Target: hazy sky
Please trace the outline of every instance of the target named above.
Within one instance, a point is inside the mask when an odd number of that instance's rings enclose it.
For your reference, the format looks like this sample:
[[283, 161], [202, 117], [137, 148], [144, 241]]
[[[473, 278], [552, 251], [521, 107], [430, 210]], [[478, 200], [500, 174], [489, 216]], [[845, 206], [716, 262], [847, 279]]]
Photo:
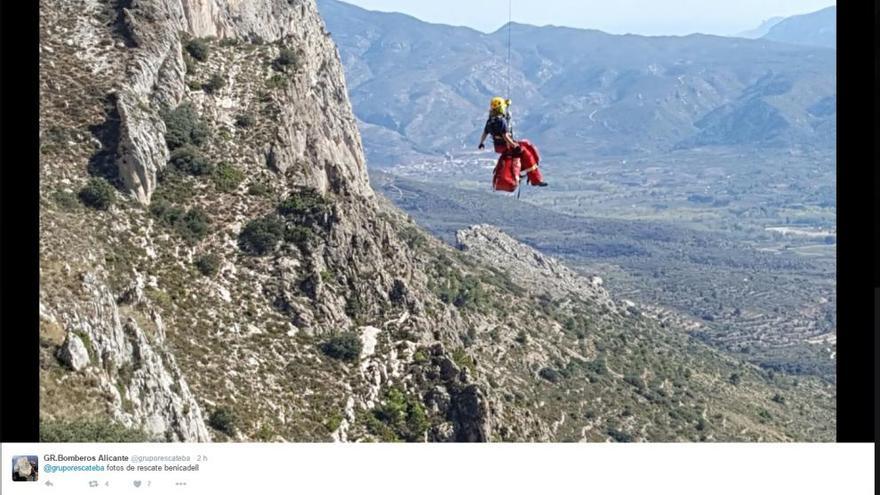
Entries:
[[[616, 34], [632, 33], [650, 35], [683, 35], [696, 32], [723, 35], [734, 34], [757, 27], [763, 20], [777, 16], [788, 16], [808, 13], [836, 4], [834, 0], [513, 0], [513, 21], [538, 25], [550, 24], [564, 26], [597, 29]], [[508, 21], [508, 0], [343, 0], [370, 10], [402, 12], [429, 22], [468, 26], [486, 32], [493, 32]]]

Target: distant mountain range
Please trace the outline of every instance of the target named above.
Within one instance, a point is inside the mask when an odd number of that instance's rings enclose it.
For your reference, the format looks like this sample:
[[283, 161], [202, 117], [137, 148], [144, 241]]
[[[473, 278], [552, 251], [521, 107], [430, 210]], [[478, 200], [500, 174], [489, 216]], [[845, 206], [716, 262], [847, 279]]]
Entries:
[[756, 28], [738, 33], [734, 36], [743, 38], [754, 39], [760, 38], [766, 35], [770, 30], [770, 29], [781, 21], [785, 19], [785, 17], [777, 16], [765, 20]]
[[832, 6], [813, 13], [789, 17], [773, 25], [763, 37], [768, 40], [796, 44], [836, 48], [836, 7]]
[[505, 95], [509, 84], [518, 135], [538, 142], [545, 154], [563, 156], [628, 154], [713, 145], [764, 147], [833, 147], [836, 132], [835, 113], [836, 105], [835, 50], [768, 41], [702, 35], [649, 37], [633, 35], [613, 35], [594, 30], [512, 24], [511, 66], [507, 66], [507, 25], [491, 35], [467, 28], [426, 23], [402, 14], [373, 12], [334, 0], [317, 1], [329, 30], [340, 50], [349, 89], [371, 166], [383, 166], [472, 152], [476, 147], [491, 96]]

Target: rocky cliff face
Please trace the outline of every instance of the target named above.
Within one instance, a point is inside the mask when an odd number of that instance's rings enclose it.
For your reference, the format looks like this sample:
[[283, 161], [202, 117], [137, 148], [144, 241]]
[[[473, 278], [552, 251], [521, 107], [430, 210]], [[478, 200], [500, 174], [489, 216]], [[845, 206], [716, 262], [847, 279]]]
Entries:
[[[99, 278], [96, 272], [83, 272], [80, 277], [79, 297], [72, 297], [51, 309], [43, 308], [42, 322], [51, 326], [62, 322], [66, 329], [64, 341], [56, 354], [59, 360], [73, 371], [82, 373], [92, 379], [107, 402], [113, 406], [109, 410], [115, 420], [127, 426], [139, 426], [154, 437], [183, 441], [205, 441], [210, 438], [197, 402], [194, 398], [172, 355], [165, 347], [165, 328], [160, 315], [153, 309], [146, 310], [144, 314], [136, 315], [125, 305], [120, 307], [115, 296]], [[134, 287], [133, 299], [125, 301], [126, 304], [143, 302], [143, 293], [137, 294], [139, 287]], [[74, 402], [70, 407], [79, 407]]]
[[[69, 1], [42, 5], [41, 73], [42, 83], [43, 190], [71, 195], [70, 185], [85, 172], [110, 178], [123, 194], [130, 194], [137, 203], [149, 204], [170, 157], [164, 112], [201, 97], [188, 87], [185, 42], [196, 37], [215, 36], [231, 41], [286, 44], [295, 47], [298, 63], [290, 85], [275, 98], [273, 122], [257, 145], [246, 150], [254, 162], [269, 164], [278, 175], [299, 165], [298, 183], [326, 192], [332, 183], [349, 194], [370, 198], [360, 141], [353, 121], [337, 56], [312, 3], [280, 1], [242, 2], [136, 0], [125, 2]], [[124, 302], [156, 330], [152, 346], [134, 319], [120, 319], [121, 295], [107, 287], [105, 263], [117, 248], [124, 251], [134, 247], [113, 245], [122, 236], [138, 245], [139, 253], [122, 253], [131, 259], [156, 257], [149, 219], [113, 215], [98, 222], [111, 228], [105, 243], [77, 239], [80, 234], [99, 235], [87, 227], [84, 233], [55, 216], [47, 213], [43, 218], [45, 316], [67, 334], [59, 354], [76, 371], [94, 375], [109, 396], [111, 414], [124, 423], [142, 425], [154, 433], [174, 432], [180, 440], [208, 440], [203, 419], [170, 353], [166, 353], [161, 316], [144, 292], [145, 272], [119, 273], [117, 292], [136, 293]], [[235, 88], [234, 81], [229, 95], [202, 103], [200, 111], [221, 125], [234, 121], [233, 111], [246, 108], [250, 88]], [[63, 276], [82, 279], [74, 292], [82, 296], [83, 307], [77, 305], [74, 295], [58, 290], [48, 269], [54, 256], [65, 259]], [[227, 78], [236, 81], [233, 59], [223, 66]], [[99, 359], [86, 365], [82, 355], [85, 348]], [[140, 226], [147, 230], [130, 236], [117, 234]], [[118, 369], [143, 370], [120, 378]], [[73, 245], [80, 241], [90, 244], [80, 250]]]
[[[69, 416], [82, 395], [95, 400], [94, 414], [103, 414], [162, 438], [206, 441], [205, 414], [189, 392], [188, 370], [201, 377], [192, 381], [202, 405], [217, 411], [255, 392], [262, 397], [239, 413], [249, 424], [227, 435], [245, 439], [257, 430], [268, 440], [277, 423], [301, 425], [291, 418], [307, 410], [323, 421], [327, 415], [309, 405], [310, 387], [349, 386], [338, 378], [326, 383], [324, 373], [339, 374], [331, 364], [288, 382], [283, 370], [322, 361], [317, 342], [297, 342], [353, 328], [389, 310], [389, 290], [396, 287], [404, 310], [393, 318], [403, 327], [408, 307], [421, 312], [422, 302], [407, 292], [407, 279], [420, 278], [407, 247], [372, 200], [361, 147], [337, 54], [311, 1], [221, 2], [155, 0], [124, 2], [68, 1], [42, 5], [42, 83], [43, 233], [44, 414], [53, 419]], [[301, 195], [319, 199], [327, 211], [314, 230], [299, 230], [309, 238], [275, 247], [272, 257], [247, 255], [235, 240], [250, 220], [270, 217], [281, 201]], [[186, 106], [212, 138], [200, 141], [199, 158], [219, 165], [209, 186], [172, 168], [181, 128], [190, 142], [192, 121], [178, 122], [168, 115]], [[84, 211], [76, 198], [87, 176], [104, 178], [116, 187], [116, 204], [107, 210]], [[211, 224], [208, 236], [194, 241], [185, 224], [168, 217], [178, 207]], [[214, 279], [193, 280], [193, 261], [213, 255], [220, 272]], [[353, 395], [323, 389], [336, 403], [357, 395], [371, 407], [378, 395], [378, 385]], [[388, 381], [369, 360], [365, 355], [360, 379]], [[213, 76], [220, 79], [221, 91], [205, 89], [203, 82]], [[312, 438], [311, 433], [288, 433], [285, 438]], [[217, 182], [230, 178], [238, 183], [228, 187]], [[160, 202], [147, 210], [159, 190]], [[386, 258], [399, 251], [398, 263]], [[389, 366], [401, 366], [392, 355]], [[179, 363], [172, 356], [189, 356]]]
[[[126, 78], [116, 95], [116, 107], [120, 117], [121, 135], [117, 149], [119, 171], [126, 187], [142, 203], [148, 203], [156, 187], [156, 174], [164, 168], [169, 156], [164, 137], [166, 130], [159, 109], [177, 106], [186, 95], [184, 54], [181, 33], [196, 37], [217, 37], [228, 40], [247, 40], [273, 43], [282, 41], [296, 45], [299, 65], [298, 83], [286, 99], [278, 118], [277, 134], [265, 146], [274, 166], [283, 172], [298, 161], [307, 158], [324, 166], [310, 180], [324, 192], [329, 181], [341, 175], [359, 194], [369, 194], [360, 142], [353, 122], [335, 46], [329, 39], [313, 2], [277, 0], [254, 1], [178, 0], [134, 0], [129, 5], [117, 4], [121, 33], [131, 47], [126, 66]], [[333, 126], [309, 128], [300, 123], [315, 120], [316, 114]]]
[[[802, 408], [797, 417], [768, 401], [779, 387], [756, 369], [719, 356], [674, 329], [672, 323], [611, 299], [597, 277], [584, 278], [488, 226], [461, 232], [458, 251], [429, 236], [371, 190], [336, 51], [311, 1], [153, 0], [122, 2], [64, 0], [41, 5], [41, 415], [46, 423], [78, 417], [102, 418], [172, 441], [468, 441], [682, 439], [808, 439], [808, 424], [826, 424], [830, 392], [811, 382], [786, 395], [789, 406]], [[732, 373], [742, 375], [744, 385], [727, 383]]]

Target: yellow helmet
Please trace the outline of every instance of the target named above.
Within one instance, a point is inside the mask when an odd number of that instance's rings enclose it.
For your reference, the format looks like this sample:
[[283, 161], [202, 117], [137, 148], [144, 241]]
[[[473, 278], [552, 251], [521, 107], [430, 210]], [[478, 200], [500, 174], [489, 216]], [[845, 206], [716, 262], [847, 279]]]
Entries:
[[494, 97], [490, 102], [490, 110], [500, 113], [504, 113], [507, 107], [510, 103], [510, 100], [506, 100], [500, 97]]

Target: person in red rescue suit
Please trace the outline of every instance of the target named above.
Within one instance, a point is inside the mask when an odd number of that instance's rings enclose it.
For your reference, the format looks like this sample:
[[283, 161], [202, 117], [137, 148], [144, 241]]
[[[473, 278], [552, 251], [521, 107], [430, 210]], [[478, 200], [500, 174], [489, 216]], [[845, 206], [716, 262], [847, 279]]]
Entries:
[[506, 111], [510, 101], [496, 96], [490, 103], [490, 114], [485, 126], [478, 148], [482, 150], [485, 148], [484, 142], [490, 134], [493, 138], [494, 150], [502, 155], [501, 161], [511, 158], [520, 161], [520, 166], [515, 168], [527, 176], [529, 184], [542, 187], [547, 186], [538, 167], [538, 159], [535, 151], [531, 144], [526, 140], [518, 142], [513, 139], [510, 132], [509, 115]]

